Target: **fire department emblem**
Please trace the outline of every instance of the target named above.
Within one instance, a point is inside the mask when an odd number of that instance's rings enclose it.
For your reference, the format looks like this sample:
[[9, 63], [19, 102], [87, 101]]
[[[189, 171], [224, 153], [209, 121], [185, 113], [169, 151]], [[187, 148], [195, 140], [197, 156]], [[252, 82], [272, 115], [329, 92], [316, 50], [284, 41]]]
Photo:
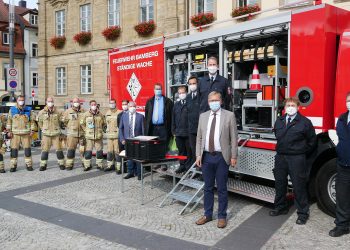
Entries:
[[127, 85], [127, 90], [129, 93], [133, 101], [135, 101], [141, 89], [141, 85], [138, 79], [135, 74], [136, 73], [132, 73], [132, 75]]

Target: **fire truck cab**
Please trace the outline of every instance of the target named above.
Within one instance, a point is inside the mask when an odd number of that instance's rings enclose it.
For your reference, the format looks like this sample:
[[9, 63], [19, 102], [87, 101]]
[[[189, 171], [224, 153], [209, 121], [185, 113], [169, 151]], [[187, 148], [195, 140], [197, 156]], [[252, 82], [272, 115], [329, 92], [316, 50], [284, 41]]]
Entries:
[[[330, 215], [334, 215], [335, 209], [336, 145], [337, 139], [334, 131], [337, 117], [346, 110], [345, 103], [346, 92], [350, 91], [349, 79], [350, 45], [350, 15], [348, 11], [325, 4], [284, 12], [265, 18], [251, 20], [222, 28], [211, 29], [172, 39], [166, 39], [164, 43], [166, 66], [166, 83], [168, 96], [176, 100], [178, 87], [186, 84], [189, 75], [195, 75], [199, 78], [207, 74], [207, 58], [213, 55], [219, 58], [219, 73], [230, 80], [233, 87], [227, 91], [230, 96], [230, 108], [236, 115], [239, 131], [239, 155], [237, 167], [230, 169], [229, 191], [241, 194], [270, 202], [274, 201], [274, 178], [273, 173], [276, 141], [273, 131], [275, 121], [283, 112], [284, 98], [291, 96], [297, 97], [301, 104], [300, 112], [311, 120], [316, 130], [318, 141], [317, 150], [308, 157], [309, 175], [309, 192], [311, 197], [316, 199], [321, 209]], [[261, 89], [252, 89], [250, 84], [252, 79], [254, 64], [259, 72]]]

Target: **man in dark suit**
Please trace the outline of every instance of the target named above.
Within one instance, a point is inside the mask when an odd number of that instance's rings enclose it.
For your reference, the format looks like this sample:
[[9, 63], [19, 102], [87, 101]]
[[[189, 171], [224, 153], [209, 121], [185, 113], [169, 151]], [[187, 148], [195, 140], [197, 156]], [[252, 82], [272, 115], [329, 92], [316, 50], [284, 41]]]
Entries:
[[229, 85], [228, 79], [224, 78], [224, 77], [219, 75], [217, 71], [218, 71], [218, 59], [213, 56], [208, 58], [208, 67], [209, 75], [201, 78], [200, 82], [198, 86], [199, 99], [200, 103], [200, 113], [206, 112], [210, 109], [208, 103], [208, 96], [210, 92], [215, 91], [220, 93], [222, 97], [223, 103], [223, 108], [228, 109], [229, 105], [228, 95]]
[[338, 156], [337, 165], [336, 192], [336, 217], [335, 221], [336, 227], [329, 232], [330, 237], [339, 237], [346, 234], [350, 234], [350, 201], [349, 197], [350, 191], [350, 91], [346, 97], [346, 104], [347, 112], [343, 113], [338, 119], [336, 128], [337, 134], [339, 141], [336, 148], [337, 150], [337, 158]]
[[160, 140], [164, 140], [168, 143], [171, 137], [172, 112], [173, 106], [173, 102], [168, 98], [162, 95], [162, 85], [158, 83], [154, 85], [154, 96], [147, 101], [145, 108], [145, 134], [151, 136], [158, 136]]
[[187, 108], [188, 116], [188, 122], [189, 142], [192, 155], [191, 158], [191, 162], [188, 164], [192, 165], [196, 159], [196, 141], [198, 124], [199, 116], [199, 97], [197, 89], [198, 83], [198, 78], [195, 76], [191, 76], [188, 80], [188, 84], [190, 92], [187, 96], [186, 99]]
[[[133, 138], [137, 136], [144, 135], [144, 117], [143, 115], [136, 112], [136, 106], [135, 102], [131, 101], [130, 101], [128, 105], [129, 109], [128, 113], [124, 114], [120, 123], [119, 132], [119, 139], [122, 144], [125, 145], [125, 143], [126, 139]], [[128, 179], [134, 177], [134, 176], [138, 176], [138, 180], [141, 180], [141, 173], [140, 164], [132, 160], [128, 160], [127, 165], [128, 163], [128, 173], [124, 178], [124, 179]]]
[[287, 191], [288, 181], [287, 177], [290, 176], [293, 186], [295, 197], [295, 203], [297, 210], [298, 217], [295, 223], [301, 225], [306, 224], [309, 217], [309, 208], [307, 187], [308, 177], [308, 167], [306, 164], [306, 159], [307, 155], [311, 154], [315, 147], [317, 140], [314, 127], [310, 120], [298, 112], [299, 106], [300, 104], [297, 98], [290, 97], [285, 100], [285, 110], [286, 114], [277, 118], [274, 129], [277, 142], [276, 149], [277, 153], [275, 157], [275, 166], [273, 170], [275, 181], [275, 188], [276, 192], [274, 204], [275, 208], [269, 212], [270, 216], [276, 216], [288, 213], [288, 206], [286, 197]]
[[180, 167], [176, 171], [178, 174], [186, 171], [190, 167], [191, 157], [191, 152], [189, 143], [188, 130], [188, 110], [186, 102], [187, 91], [185, 86], [180, 86], [178, 89], [179, 100], [174, 104], [174, 108], [172, 114], [173, 115], [172, 120], [172, 132], [176, 139], [176, 144], [179, 151], [179, 156], [187, 156], [187, 160], [180, 160]]
[[[122, 112], [119, 113], [117, 117], [117, 121], [118, 127], [120, 127], [120, 123], [124, 114], [128, 113], [128, 100], [122, 100]], [[118, 155], [116, 162], [117, 160], [116, 170], [116, 172], [119, 176], [121, 173], [121, 159]], [[120, 152], [126, 149], [125, 148], [123, 144], [119, 141], [118, 140], [119, 152]]]
[[227, 224], [226, 220], [227, 214], [228, 197], [227, 190], [227, 186], [229, 166], [235, 166], [237, 162], [238, 149], [237, 148], [237, 129], [235, 115], [231, 112], [221, 108], [222, 98], [219, 92], [213, 91], [208, 96], [208, 103], [211, 110], [201, 114], [199, 120], [197, 136], [196, 155], [197, 156], [196, 163], [198, 167], [201, 167], [204, 181], [204, 208], [205, 212], [203, 216], [195, 222], [198, 225], [202, 225], [212, 220], [214, 200], [214, 187], [216, 182], [218, 197], [218, 219], [217, 228], [225, 228]]

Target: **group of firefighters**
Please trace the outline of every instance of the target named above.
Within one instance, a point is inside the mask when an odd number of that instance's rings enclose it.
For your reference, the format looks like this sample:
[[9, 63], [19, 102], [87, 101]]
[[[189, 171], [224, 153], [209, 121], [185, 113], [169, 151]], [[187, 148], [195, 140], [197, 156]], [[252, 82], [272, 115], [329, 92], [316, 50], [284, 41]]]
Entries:
[[[72, 103], [72, 107], [64, 111], [59, 110], [54, 104], [54, 100], [51, 96], [46, 99], [46, 106], [36, 116], [29, 106], [24, 105], [25, 96], [18, 96], [16, 105], [11, 107], [7, 115], [7, 119], [5, 115], [0, 116], [0, 128], [4, 136], [0, 137], [0, 144], [2, 146], [6, 137], [11, 140], [10, 145], [11, 149], [10, 160], [10, 172], [16, 172], [17, 166], [18, 152], [21, 146], [24, 150], [25, 163], [28, 171], [33, 171], [33, 164], [31, 150], [32, 135], [40, 129], [42, 134], [41, 143], [41, 150], [40, 171], [46, 171], [49, 154], [52, 145], [55, 149], [60, 170], [72, 170], [74, 165], [75, 153], [78, 146], [83, 163], [84, 172], [92, 168], [91, 160], [92, 156], [92, 151], [95, 147], [96, 153], [96, 164], [98, 169], [108, 171], [115, 168], [120, 175], [120, 161], [117, 161], [117, 154], [119, 153], [118, 132], [118, 125], [122, 112], [116, 108], [116, 104], [113, 99], [110, 103], [110, 109], [104, 114], [100, 113], [99, 106], [95, 100], [90, 100], [90, 110], [84, 110], [78, 97], [74, 98]], [[107, 140], [108, 151], [107, 156], [107, 167], [103, 166], [103, 143], [104, 133]], [[4, 158], [4, 151], [5, 147], [1, 147], [0, 152], [0, 173], [5, 173]], [[66, 136], [62, 136], [62, 130], [66, 129]], [[66, 147], [67, 154], [65, 160], [64, 152], [64, 147]]]

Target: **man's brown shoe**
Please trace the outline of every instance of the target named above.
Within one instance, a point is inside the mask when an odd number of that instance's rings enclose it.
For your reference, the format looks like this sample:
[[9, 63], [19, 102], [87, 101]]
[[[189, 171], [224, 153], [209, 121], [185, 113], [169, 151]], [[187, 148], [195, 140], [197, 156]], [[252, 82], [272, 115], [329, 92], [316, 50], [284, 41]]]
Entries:
[[226, 219], [218, 219], [217, 227], [220, 228], [225, 228], [227, 224], [227, 223]]
[[207, 223], [208, 222], [212, 221], [212, 218], [209, 218], [205, 216], [203, 216], [195, 222], [197, 223], [195, 224], [199, 225], [203, 225]]

